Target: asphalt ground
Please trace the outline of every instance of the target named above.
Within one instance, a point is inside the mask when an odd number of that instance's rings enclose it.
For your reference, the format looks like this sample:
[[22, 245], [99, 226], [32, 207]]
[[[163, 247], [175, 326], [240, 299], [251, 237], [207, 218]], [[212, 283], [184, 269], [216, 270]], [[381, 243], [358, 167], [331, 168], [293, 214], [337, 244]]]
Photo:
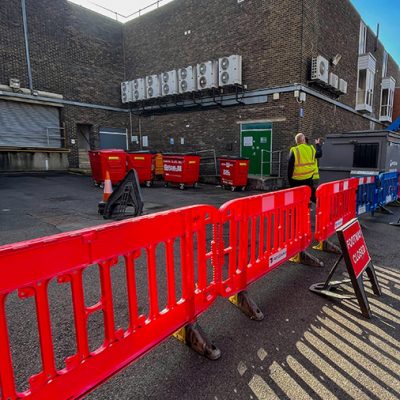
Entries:
[[[88, 395], [88, 399], [303, 399], [400, 399], [400, 261], [399, 228], [387, 224], [400, 218], [400, 208], [392, 208], [393, 216], [378, 213], [361, 217], [365, 237], [383, 292], [383, 297], [376, 297], [366, 284], [373, 316], [370, 321], [361, 316], [356, 300], [332, 301], [311, 293], [308, 289], [311, 284], [324, 281], [337, 256], [311, 251], [325, 262], [324, 269], [289, 263], [284, 264], [251, 286], [249, 292], [266, 317], [262, 322], [251, 321], [225, 299], [219, 299], [199, 319], [201, 326], [222, 352], [221, 360], [210, 361], [200, 356], [173, 338], [167, 340]], [[74, 175], [23, 175], [0, 176], [0, 245], [101, 224], [105, 221], [97, 213], [97, 204], [101, 196], [101, 190], [93, 186], [90, 178]], [[32, 299], [20, 300], [14, 292], [7, 301], [12, 352], [19, 389], [27, 389], [26, 378], [41, 369]], [[206, 185], [184, 191], [163, 187], [161, 183], [152, 188], [143, 188], [146, 214], [192, 204], [209, 204], [217, 206], [237, 196], [257, 194], [225, 191], [220, 188]], [[74, 353], [71, 306], [67, 286], [54, 283], [48, 287], [58, 369], [62, 368], [65, 357]], [[126, 309], [124, 301], [124, 277], [122, 266], [117, 266], [113, 274], [116, 295], [117, 323], [124, 328], [126, 321]], [[93, 304], [99, 300], [99, 283], [97, 270], [94, 265], [84, 274], [86, 304]], [[102, 342], [102, 320], [96, 316], [89, 323], [91, 348], [95, 350]], [[146, 284], [144, 275], [138, 277], [139, 295], [145, 298]], [[342, 264], [336, 278], [345, 277], [344, 268]], [[143, 300], [141, 312], [146, 313], [148, 305]], [[345, 286], [343, 290], [352, 293], [351, 286]]]

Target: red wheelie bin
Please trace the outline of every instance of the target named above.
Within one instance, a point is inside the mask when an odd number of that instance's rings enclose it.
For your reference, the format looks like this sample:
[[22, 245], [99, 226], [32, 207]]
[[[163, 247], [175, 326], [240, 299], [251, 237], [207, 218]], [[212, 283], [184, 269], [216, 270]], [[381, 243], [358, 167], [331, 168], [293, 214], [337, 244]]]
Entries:
[[112, 184], [117, 184], [125, 177], [126, 173], [126, 153], [124, 150], [116, 149], [109, 149], [105, 150], [97, 150], [89, 151], [89, 158], [91, 166], [93, 179], [96, 185], [102, 185], [104, 182], [107, 170], [109, 173]]
[[247, 184], [249, 168], [249, 160], [245, 158], [229, 156], [219, 156], [220, 168], [221, 184], [223, 188], [230, 187], [233, 192], [238, 186], [243, 190], [245, 190]]
[[166, 188], [169, 183], [177, 184], [182, 191], [187, 186], [197, 187], [197, 183], [199, 179], [200, 169], [200, 156], [193, 154], [163, 154], [164, 178]]
[[155, 163], [156, 153], [148, 151], [132, 151], [127, 153], [127, 166], [128, 170], [135, 169], [138, 175], [139, 180], [140, 184], [145, 185], [149, 187], [153, 185], [155, 174]]

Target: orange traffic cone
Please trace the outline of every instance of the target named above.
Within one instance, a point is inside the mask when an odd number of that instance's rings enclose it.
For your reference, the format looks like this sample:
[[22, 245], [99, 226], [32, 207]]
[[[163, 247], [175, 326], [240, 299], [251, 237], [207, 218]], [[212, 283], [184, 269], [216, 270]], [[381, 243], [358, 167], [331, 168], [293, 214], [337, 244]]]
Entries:
[[106, 171], [106, 175], [104, 183], [103, 200], [103, 202], [107, 202], [113, 191], [112, 186], [112, 184], [109, 173], [110, 172]]

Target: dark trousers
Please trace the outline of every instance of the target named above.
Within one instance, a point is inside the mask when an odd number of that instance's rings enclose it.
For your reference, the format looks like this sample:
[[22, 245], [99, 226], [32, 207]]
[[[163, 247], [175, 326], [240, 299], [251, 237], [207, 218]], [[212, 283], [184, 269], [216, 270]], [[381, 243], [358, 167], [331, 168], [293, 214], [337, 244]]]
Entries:
[[316, 203], [316, 196], [315, 194], [316, 190], [314, 186], [313, 178], [301, 180], [295, 180], [290, 178], [289, 180], [289, 184], [291, 188], [302, 186], [309, 186], [311, 189], [311, 201], [314, 203]]

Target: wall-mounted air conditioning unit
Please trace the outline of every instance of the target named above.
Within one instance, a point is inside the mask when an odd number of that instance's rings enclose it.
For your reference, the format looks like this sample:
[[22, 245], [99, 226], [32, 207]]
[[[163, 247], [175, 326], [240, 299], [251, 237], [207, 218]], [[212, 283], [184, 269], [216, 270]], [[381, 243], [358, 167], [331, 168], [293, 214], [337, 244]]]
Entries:
[[145, 83], [145, 79], [143, 78], [139, 78], [132, 81], [133, 91], [133, 100], [134, 102], [144, 100], [146, 97]]
[[325, 83], [328, 84], [329, 78], [329, 64], [328, 60], [321, 56], [319, 56], [312, 59], [311, 76], [311, 80], [321, 83]]
[[197, 89], [196, 69], [191, 66], [187, 66], [189, 67], [179, 69], [178, 72], [178, 79], [179, 93], [184, 93], [196, 91]]
[[198, 90], [201, 90], [213, 88], [218, 88], [218, 61], [208, 61], [198, 64], [197, 65], [197, 86]]
[[126, 81], [121, 83], [121, 97], [122, 103], [126, 103], [131, 102], [133, 101], [132, 92], [132, 81]]
[[344, 94], [347, 94], [347, 89], [348, 85], [347, 81], [346, 81], [342, 79], [340, 79], [339, 82], [339, 91]]
[[232, 55], [227, 57], [223, 57], [219, 59], [219, 86], [238, 85], [242, 85], [242, 56], [238, 55]]
[[162, 87], [161, 88], [163, 97], [164, 96], [173, 95], [178, 93], [177, 71], [175, 70], [171, 70], [173, 71], [166, 72], [161, 74], [160, 79], [161, 77], [161, 83]]
[[161, 97], [161, 90], [160, 79], [159, 75], [148, 75], [150, 76], [146, 76], [146, 98], [149, 99]]
[[338, 75], [335, 74], [331, 72], [329, 74], [329, 85], [333, 88], [337, 90], [339, 87], [339, 79]]

